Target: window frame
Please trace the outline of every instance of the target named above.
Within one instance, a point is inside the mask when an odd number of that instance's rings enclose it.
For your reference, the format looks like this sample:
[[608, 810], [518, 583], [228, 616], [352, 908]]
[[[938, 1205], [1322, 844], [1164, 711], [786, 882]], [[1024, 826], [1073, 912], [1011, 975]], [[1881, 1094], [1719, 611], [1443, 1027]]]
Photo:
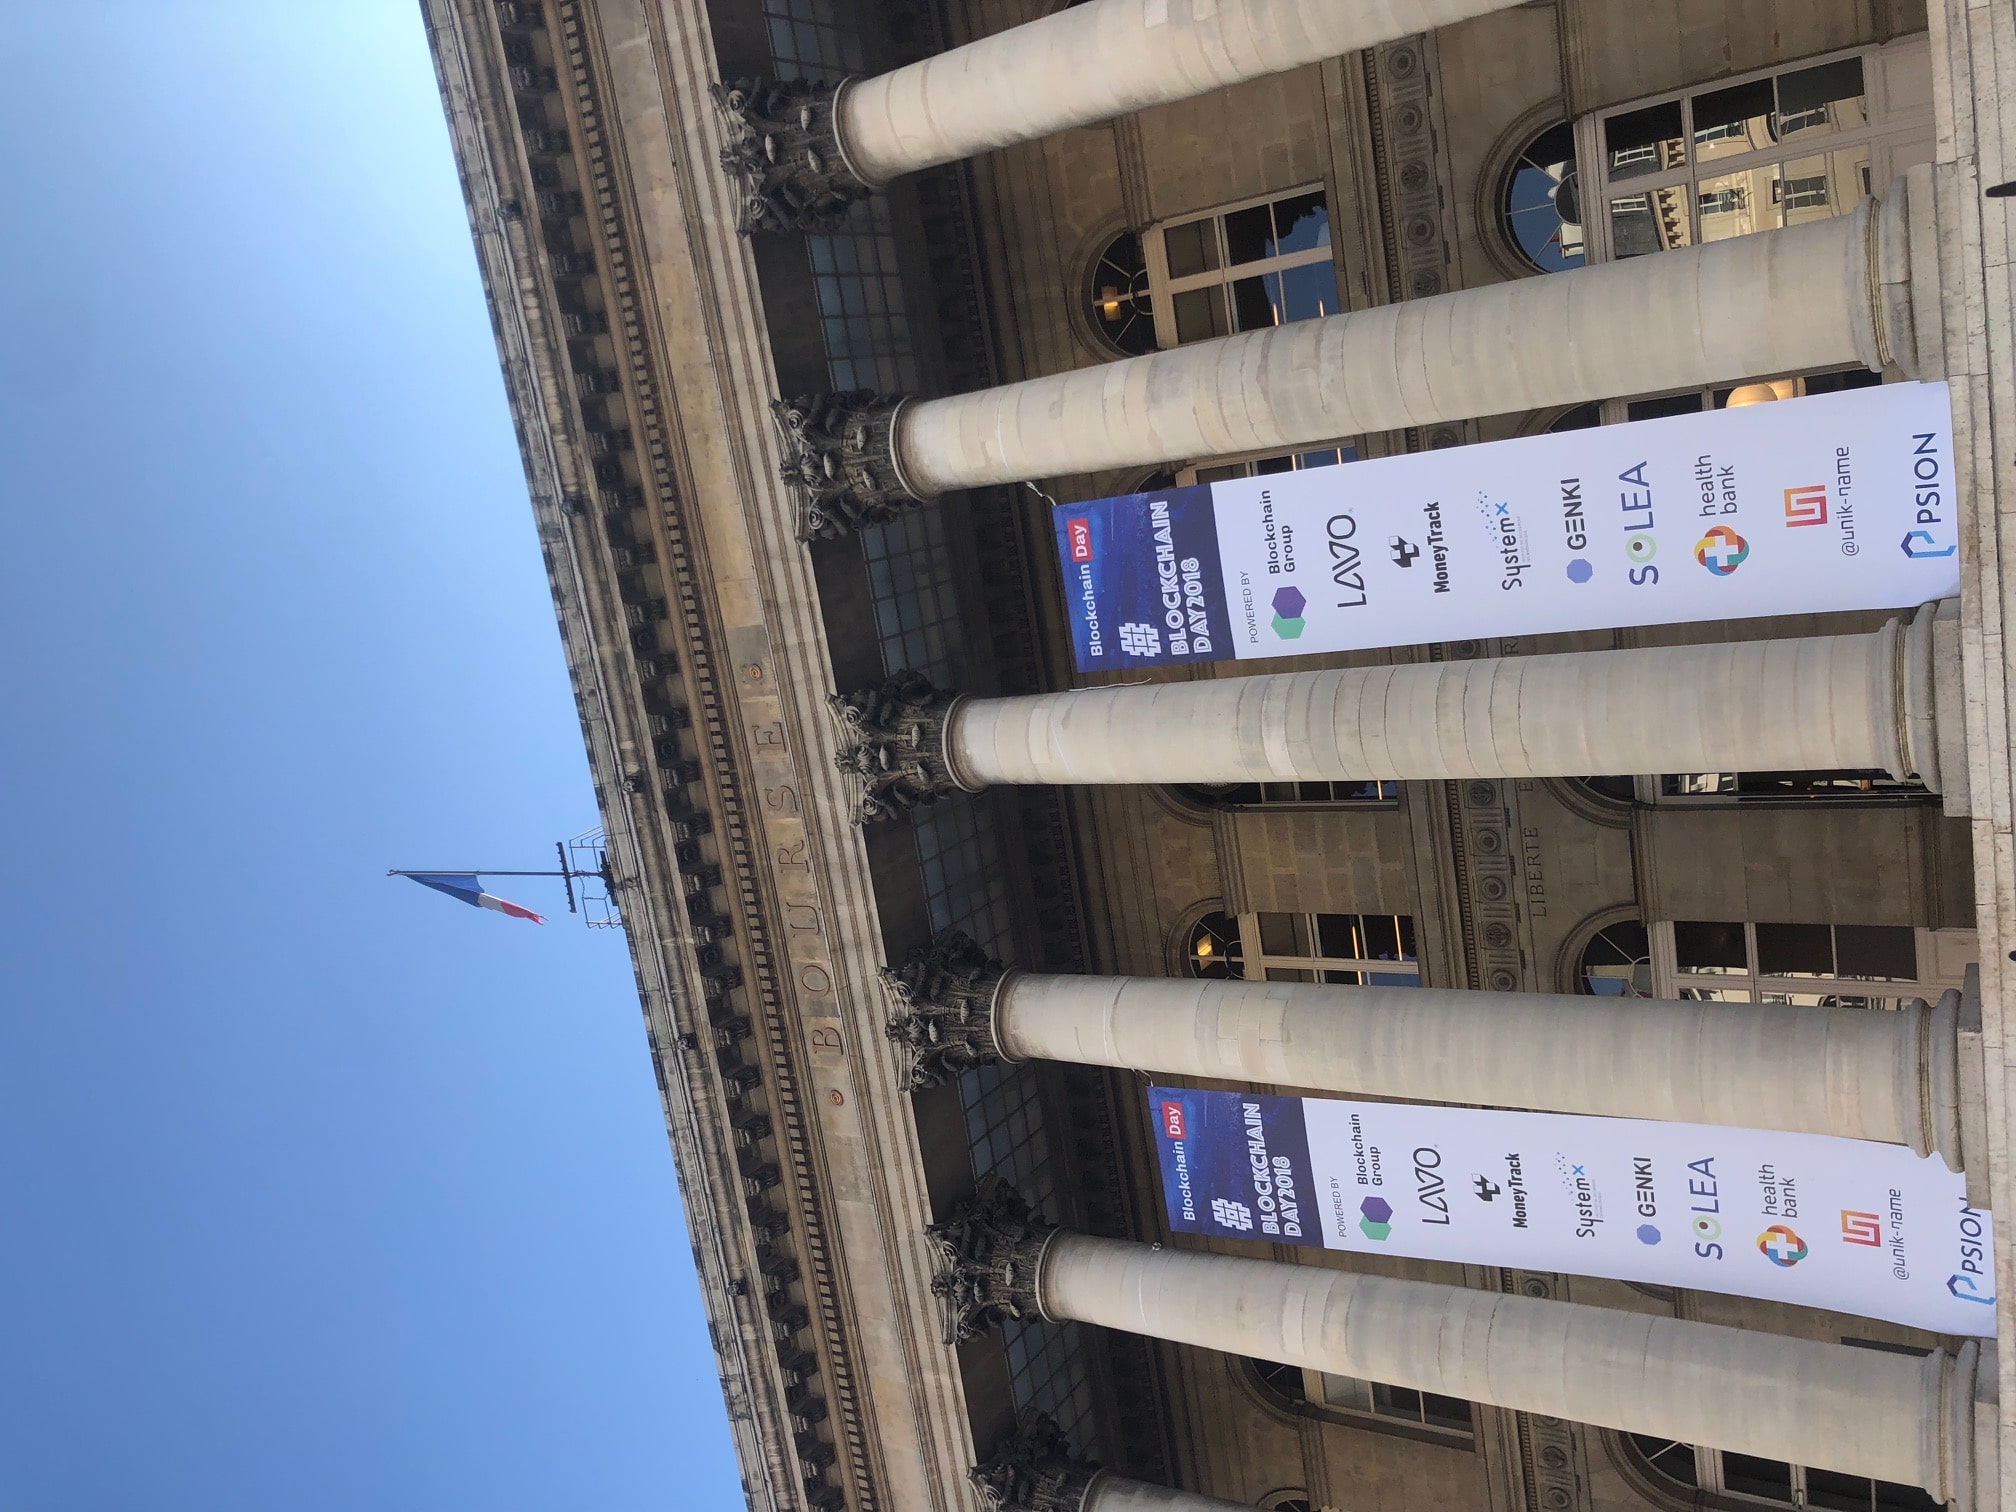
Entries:
[[[1728, 989], [1747, 991], [1749, 1003], [1761, 1003], [1766, 993], [1798, 997], [1835, 996], [1883, 1000], [1870, 1006], [1878, 1011], [1893, 1010], [1910, 998], [1937, 999], [1944, 990], [1961, 987], [1966, 964], [1978, 956], [1978, 937], [1974, 930], [1938, 930], [1913, 926], [1916, 976], [1908, 980], [1829, 977], [1773, 977], [1760, 972], [1756, 930], [1761, 921], [1741, 920], [1745, 938], [1746, 970], [1726, 973], [1682, 972], [1678, 964], [1674, 919], [1648, 923], [1654, 995], [1669, 1000], [1682, 998], [1689, 990]], [[1829, 928], [1856, 927], [1830, 924]]]
[[[1224, 222], [1229, 215], [1313, 194], [1322, 196], [1327, 213], [1334, 213], [1336, 198], [1327, 180], [1318, 180], [1157, 220], [1141, 232], [1158, 349], [1170, 350], [1187, 343], [1178, 341], [1175, 304], [1177, 296], [1200, 289], [1230, 285], [1239, 279], [1321, 264], [1330, 266], [1338, 292], [1338, 309], [1327, 313], [1341, 313], [1345, 307], [1343, 270], [1337, 265], [1338, 245], [1333, 218], [1328, 237], [1321, 246], [1241, 263], [1229, 263]], [[1213, 222], [1219, 258], [1219, 266], [1175, 279], [1170, 273], [1166, 237], [1169, 232], [1201, 221]], [[1229, 326], [1224, 335], [1242, 334]]]
[[[1270, 971], [1307, 973], [1305, 979], [1329, 985], [1421, 986], [1425, 980], [1420, 959], [1419, 936], [1415, 934], [1413, 959], [1322, 955], [1269, 952], [1263, 946], [1261, 920], [1263, 914], [1302, 920], [1309, 941], [1320, 948], [1320, 918], [1394, 920], [1395, 933], [1404, 946], [1406, 934], [1417, 929], [1412, 915], [1374, 913], [1335, 914], [1323, 911], [1281, 910], [1257, 910], [1236, 915], [1245, 979], [1255, 981], [1292, 981], [1304, 978], [1270, 975]], [[1390, 981], [1328, 982], [1331, 975], [1356, 972], [1361, 977], [1411, 977], [1413, 981], [1402, 983]]]

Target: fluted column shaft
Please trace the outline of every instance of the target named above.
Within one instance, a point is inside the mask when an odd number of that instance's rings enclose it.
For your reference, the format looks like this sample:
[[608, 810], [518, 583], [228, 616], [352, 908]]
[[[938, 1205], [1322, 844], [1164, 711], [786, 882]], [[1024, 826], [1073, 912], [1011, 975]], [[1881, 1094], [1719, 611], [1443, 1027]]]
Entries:
[[1903, 1144], [1959, 1164], [1956, 1004], [1879, 1014], [1856, 1009], [1279, 982], [1010, 973], [1002, 982], [992, 1008], [993, 1041], [1010, 1060], [1043, 1059], [1406, 1100], [1436, 1101], [1826, 1134]]
[[1220, 1351], [1400, 1385], [1478, 1402], [1926, 1488], [1937, 1498], [1970, 1507], [1976, 1346], [1921, 1358], [1610, 1309], [1299, 1265], [1158, 1247], [1060, 1232], [1048, 1244], [1037, 1285], [1043, 1313]]
[[1928, 614], [1907, 629], [1897, 621], [1864, 634], [1367, 667], [1077, 690], [1032, 696], [959, 700], [946, 717], [943, 754], [959, 785], [1197, 783], [1607, 775], [1696, 771], [1872, 769], [1936, 782]]
[[[1736, 380], [1758, 374], [1884, 362], [1869, 271], [1873, 208], [1869, 202], [1849, 217], [1289, 324], [955, 397], [906, 403], [896, 421], [893, 449], [904, 486], [920, 499], [961, 488], [1254, 451], [1278, 450], [1370, 432]], [[1319, 0], [1340, 13], [1357, 7]]]
[[1133, 0], [1090, 0], [882, 75], [850, 82], [835, 107], [838, 136], [849, 167], [867, 183], [880, 185], [902, 174], [1207, 92], [1509, 7], [1517, 0]]

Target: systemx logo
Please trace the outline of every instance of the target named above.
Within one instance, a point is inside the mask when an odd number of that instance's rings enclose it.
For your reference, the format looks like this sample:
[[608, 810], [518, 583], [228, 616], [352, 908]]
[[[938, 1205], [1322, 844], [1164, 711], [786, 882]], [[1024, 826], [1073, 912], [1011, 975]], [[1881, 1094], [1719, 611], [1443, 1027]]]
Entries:
[[1090, 520], [1082, 517], [1068, 520], [1067, 528], [1070, 560], [1075, 563], [1088, 563], [1094, 559]]
[[1694, 553], [1696, 562], [1717, 576], [1725, 577], [1733, 574], [1747, 558], [1749, 551], [1747, 542], [1734, 530], [1726, 526], [1718, 525], [1710, 528], [1697, 544]]
[[1359, 1228], [1369, 1238], [1377, 1242], [1385, 1242], [1390, 1236], [1393, 1211], [1389, 1203], [1382, 1197], [1372, 1196], [1362, 1200]]
[[1758, 1236], [1757, 1247], [1767, 1260], [1780, 1268], [1791, 1268], [1807, 1257], [1810, 1252], [1807, 1244], [1798, 1234], [1785, 1225], [1772, 1225]]
[[1272, 599], [1273, 616], [1272, 627], [1277, 637], [1285, 640], [1300, 638], [1306, 627], [1305, 611], [1307, 602], [1300, 590], [1291, 585], [1277, 590]]
[[1827, 488], [1818, 484], [1785, 489], [1783, 494], [1785, 519], [1788, 527], [1800, 527], [1826, 524], [1829, 517]]

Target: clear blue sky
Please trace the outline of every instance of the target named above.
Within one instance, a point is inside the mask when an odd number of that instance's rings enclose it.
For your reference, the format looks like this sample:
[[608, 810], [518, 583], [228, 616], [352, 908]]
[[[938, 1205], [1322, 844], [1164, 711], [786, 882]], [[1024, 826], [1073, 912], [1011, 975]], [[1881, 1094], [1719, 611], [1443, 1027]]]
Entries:
[[623, 940], [573, 924], [550, 883], [497, 890], [560, 917], [541, 930], [383, 876], [386, 866], [546, 865], [553, 841], [596, 822], [588, 776], [415, 0], [17, 0], [5, 12], [8, 231], [0, 241], [0, 627], [6, 646], [0, 799], [6, 819], [0, 958], [0, 1506], [12, 1511], [738, 1508], [742, 1503]]

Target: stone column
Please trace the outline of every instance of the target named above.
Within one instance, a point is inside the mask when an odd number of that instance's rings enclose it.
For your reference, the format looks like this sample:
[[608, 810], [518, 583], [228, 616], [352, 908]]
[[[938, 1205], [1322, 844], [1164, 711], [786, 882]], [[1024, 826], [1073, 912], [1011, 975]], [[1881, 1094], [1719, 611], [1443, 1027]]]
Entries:
[[1007, 973], [969, 938], [952, 931], [882, 978], [891, 1000], [888, 1036], [911, 1051], [910, 1084], [931, 1086], [987, 1061], [1044, 1059], [1410, 1101], [1435, 1101], [1825, 1134], [1902, 1144], [1961, 1169], [1957, 992], [1889, 1014], [1856, 1009], [1279, 982]]
[[910, 673], [881, 687], [832, 701], [841, 726], [838, 764], [857, 779], [858, 814], [865, 820], [954, 793], [999, 784], [1189, 784], [1619, 775], [1688, 771], [1873, 769], [1918, 778], [1940, 792], [1940, 729], [1963, 729], [1955, 682], [1933, 676], [1933, 605], [1912, 618], [1859, 634], [1393, 665], [1086, 688], [1011, 698], [953, 698]]
[[819, 229], [832, 223], [852, 201], [904, 174], [1312, 63], [1501, 9], [1521, 0], [1348, 0], [1091, 0], [879, 76], [850, 78], [836, 88], [802, 81], [740, 80], [716, 90], [729, 130], [722, 162], [745, 190], [745, 229]]
[[1058, 1426], [1047, 1415], [1037, 1414], [1024, 1421], [984, 1464], [973, 1467], [970, 1477], [987, 1512], [1164, 1512], [1233, 1512], [1240, 1504], [1120, 1477], [1074, 1455]]
[[[794, 482], [814, 471], [830, 497], [863, 477], [857, 509], [891, 509], [957, 489], [1255, 451], [1284, 451], [1359, 434], [1737, 380], [1759, 374], [1849, 365], [1917, 371], [1904, 244], [1905, 184], [1899, 179], [1880, 207], [1873, 200], [1837, 219], [1278, 326], [949, 398], [895, 402], [863, 394], [797, 402], [801, 410], [839, 404], [865, 447], [850, 456], [815, 436], [786, 439]], [[848, 511], [827, 508], [825, 524], [803, 523], [808, 534], [829, 533]]]
[[1097, 1238], [1056, 1230], [1032, 1214], [1013, 1190], [992, 1182], [929, 1233], [941, 1261], [935, 1289], [946, 1302], [948, 1338], [968, 1337], [1008, 1314], [1083, 1321], [1179, 1343], [1409, 1387], [1467, 1400], [1924, 1488], [1941, 1501], [1972, 1509], [1976, 1395], [1993, 1392], [1992, 1372], [1977, 1372], [1977, 1345], [1916, 1357], [1598, 1307], [1301, 1265]]

